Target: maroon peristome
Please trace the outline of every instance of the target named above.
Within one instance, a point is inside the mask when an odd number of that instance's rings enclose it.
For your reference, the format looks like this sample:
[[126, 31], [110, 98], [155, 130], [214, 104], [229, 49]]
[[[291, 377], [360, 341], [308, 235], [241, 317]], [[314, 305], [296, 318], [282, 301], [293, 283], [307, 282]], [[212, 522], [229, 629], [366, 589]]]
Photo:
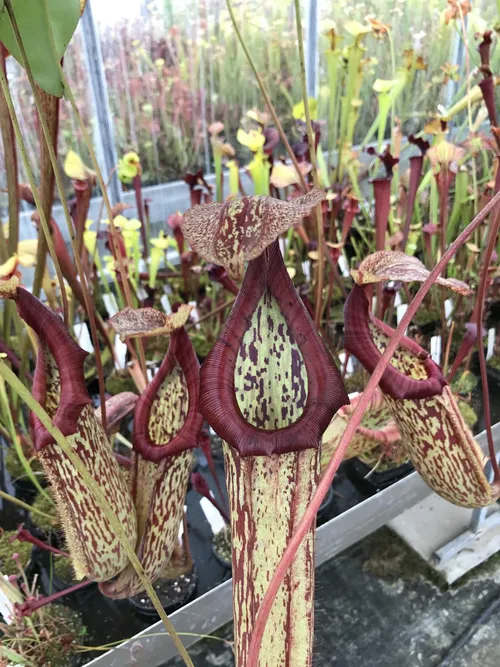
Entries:
[[[140, 454], [144, 459], [157, 463], [167, 457], [193, 448], [196, 444], [202, 424], [202, 418], [197, 409], [197, 399], [199, 392], [199, 363], [190, 339], [183, 327], [173, 333], [167, 353], [158, 371], [136, 404], [134, 420], [134, 450]], [[188, 412], [180, 431], [167, 443], [155, 443], [151, 438], [149, 432], [149, 418], [153, 403], [165, 379], [172, 371], [176, 364], [180, 365], [186, 379], [190, 399]]]
[[[317, 447], [322, 434], [336, 411], [349, 401], [340, 374], [311, 320], [287, 272], [277, 240], [256, 259], [249, 263], [242, 286], [230, 315], [216, 342], [202, 366], [201, 377], [200, 412], [219, 435], [244, 457], [251, 456], [268, 456]], [[303, 413], [294, 424], [277, 430], [268, 430], [251, 425], [244, 418], [237, 403], [234, 380], [234, 373], [242, 342], [252, 316], [266, 290], [273, 295], [302, 354], [309, 382], [307, 397]]]
[[[57, 409], [52, 417], [54, 425], [66, 436], [74, 434], [77, 430], [77, 422], [84, 407], [92, 402], [86, 389], [83, 363], [87, 355], [72, 338], [60, 317], [44, 305], [29, 292], [20, 286], [16, 291], [15, 301], [20, 316], [36, 333], [40, 341], [32, 391], [34, 397], [45, 409], [47, 386], [46, 356], [43, 348], [46, 347], [54, 359], [60, 376], [60, 395]], [[48, 445], [54, 443], [54, 439], [33, 412], [31, 416], [34, 434], [33, 440], [34, 448], [38, 452]]]
[[[345, 304], [344, 313], [344, 345], [346, 350], [356, 357], [365, 369], [371, 374], [374, 370], [382, 355], [374, 342], [370, 328], [370, 324], [376, 327], [386, 336], [390, 337], [395, 333], [393, 329], [374, 317], [370, 311], [370, 301], [365, 289], [356, 284], [351, 291]], [[440, 394], [447, 383], [440, 369], [432, 360], [428, 353], [421, 348], [416, 342], [404, 336], [399, 343], [400, 347], [406, 349], [422, 363], [429, 376], [424, 380], [412, 379], [398, 370], [393, 365], [389, 365], [383, 375], [379, 384], [382, 391], [394, 399], [408, 399], [427, 398]]]

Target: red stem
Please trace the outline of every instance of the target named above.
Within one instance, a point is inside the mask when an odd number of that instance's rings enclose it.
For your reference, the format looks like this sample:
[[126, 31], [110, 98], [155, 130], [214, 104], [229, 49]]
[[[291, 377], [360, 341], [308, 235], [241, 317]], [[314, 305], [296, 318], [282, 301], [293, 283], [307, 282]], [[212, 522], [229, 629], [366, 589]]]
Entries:
[[32, 544], [43, 550], [62, 556], [67, 557], [71, 556], [67, 553], [62, 551], [46, 543], [32, 535], [29, 530], [26, 529], [21, 526], [18, 529], [18, 533], [11, 538], [11, 542], [17, 540], [21, 542], [27, 542]]
[[[376, 251], [382, 251], [385, 249], [385, 240], [390, 210], [391, 180], [387, 178], [377, 178], [372, 181], [374, 190], [375, 208], [375, 231]], [[378, 318], [381, 319], [382, 309], [382, 283], [377, 283], [376, 288], [376, 313]]]
[[17, 605], [22, 616], [30, 616], [33, 612], [42, 607], [69, 594], [73, 593], [94, 583], [92, 580], [85, 580], [63, 590], [49, 596], [45, 596], [37, 599], [28, 600], [21, 605]]
[[449, 247], [426, 279], [410, 304], [389, 342], [385, 351], [378, 362], [368, 383], [342, 435], [335, 453], [328, 465], [312, 499], [285, 551], [264, 596], [255, 621], [249, 652], [247, 667], [257, 667], [261, 642], [271, 608], [277, 593], [295, 556], [297, 551], [308, 531], [343, 459], [348, 446], [358, 427], [378, 385], [399, 343], [417, 310], [437, 278], [461, 245], [465, 243], [488, 215], [500, 202], [500, 192], [498, 192]]
[[[497, 461], [491, 427], [491, 417], [488, 382], [485, 354], [481, 336], [483, 324], [483, 318], [484, 304], [489, 283], [489, 268], [492, 255], [496, 248], [496, 242], [500, 225], [500, 212], [497, 213], [490, 228], [488, 243], [484, 256], [480, 282], [477, 297], [477, 314], [478, 348], [482, 389], [485, 428], [487, 433], [488, 449], [492, 467], [494, 472], [494, 483], [500, 483], [500, 469]], [[500, 163], [496, 174], [495, 193], [498, 194], [500, 189]]]

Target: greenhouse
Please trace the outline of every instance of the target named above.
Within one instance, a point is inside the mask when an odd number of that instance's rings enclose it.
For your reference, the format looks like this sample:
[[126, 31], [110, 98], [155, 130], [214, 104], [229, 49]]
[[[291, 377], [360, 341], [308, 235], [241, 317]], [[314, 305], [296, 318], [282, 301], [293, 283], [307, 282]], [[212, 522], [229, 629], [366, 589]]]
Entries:
[[499, 667], [500, 611], [500, 0], [275, 0], [0, 0], [0, 667], [472, 667]]

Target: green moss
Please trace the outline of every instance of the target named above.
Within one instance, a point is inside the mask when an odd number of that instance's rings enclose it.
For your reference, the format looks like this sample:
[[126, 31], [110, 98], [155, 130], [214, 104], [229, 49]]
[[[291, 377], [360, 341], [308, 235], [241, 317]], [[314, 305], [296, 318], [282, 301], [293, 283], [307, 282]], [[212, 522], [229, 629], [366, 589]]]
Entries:
[[356, 392], [362, 392], [364, 389], [368, 381], [368, 375], [364, 369], [360, 369], [355, 371], [352, 375], [344, 378], [344, 383], [346, 390], [348, 394]]
[[[5, 466], [12, 480], [25, 479], [27, 478], [26, 473], [14, 447], [9, 447], [5, 459]], [[42, 472], [42, 467], [38, 457], [31, 457], [27, 456], [31, 469], [35, 472]]]
[[489, 359], [487, 363], [489, 367], [490, 367], [495, 370], [500, 370], [500, 355], [496, 354]]
[[391, 582], [401, 580], [407, 583], [412, 583], [422, 578], [428, 580], [443, 590], [446, 586], [445, 581], [414, 551], [395, 533], [388, 528], [384, 527], [374, 533], [363, 541], [363, 553], [365, 557], [363, 565], [363, 570], [370, 573], [379, 578]]
[[136, 392], [137, 389], [135, 384], [127, 369], [120, 369], [112, 373], [106, 380], [106, 389], [109, 394], [114, 395], [124, 392]]
[[[52, 500], [47, 499], [45, 496], [39, 493], [36, 497], [33, 503], [33, 507], [52, 516], [57, 516], [55, 501], [52, 498], [50, 491], [46, 491]], [[46, 533], [59, 530], [61, 529], [61, 524], [58, 522], [55, 524], [48, 519], [33, 511], [31, 518], [34, 524], [41, 530]]]
[[473, 428], [478, 420], [478, 417], [472, 407], [465, 401], [459, 400], [458, 402], [458, 406], [463, 418], [464, 418], [465, 422], [469, 428]]
[[205, 336], [201, 334], [196, 334], [191, 337], [192, 344], [198, 356], [203, 359], [207, 356], [211, 349], [213, 345], [213, 341], [207, 340]]
[[[30, 616], [30, 623], [24, 618], [3, 628], [5, 633], [1, 642], [7, 647], [15, 651], [20, 655], [29, 659], [31, 664], [50, 667], [72, 667], [75, 663], [72, 649], [74, 645], [83, 643], [86, 633], [86, 629], [83, 625], [80, 615], [70, 608], [56, 604], [50, 604], [39, 609]], [[33, 625], [37, 630], [37, 637], [33, 636]]]
[[11, 542], [10, 540], [18, 531], [4, 531], [0, 536], [0, 570], [3, 575], [19, 575], [19, 569], [11, 556], [16, 553], [19, 555], [19, 561], [23, 568], [27, 566], [31, 557], [32, 549], [32, 545], [27, 542], [21, 542], [17, 540]]
[[54, 558], [54, 571], [55, 575], [61, 579], [69, 584], [76, 581], [73, 568], [71, 559], [63, 556], [58, 556]]
[[430, 308], [421, 308], [414, 316], [413, 320], [417, 325], [422, 326], [436, 322], [440, 323], [440, 314], [438, 310]]

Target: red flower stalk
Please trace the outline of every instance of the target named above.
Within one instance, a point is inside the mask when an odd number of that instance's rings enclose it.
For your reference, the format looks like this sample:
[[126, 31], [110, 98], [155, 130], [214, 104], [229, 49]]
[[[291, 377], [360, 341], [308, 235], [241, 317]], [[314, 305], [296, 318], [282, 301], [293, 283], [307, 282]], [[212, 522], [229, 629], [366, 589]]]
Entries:
[[[488, 505], [500, 496], [500, 486], [496, 484], [490, 485], [484, 473], [485, 458], [466, 425], [449, 387], [440, 369], [423, 349], [410, 339], [403, 337], [390, 364], [380, 380], [380, 387], [401, 433], [402, 443], [414, 465], [429, 486], [437, 493], [454, 504], [467, 507], [480, 507]], [[372, 373], [394, 331], [372, 316], [370, 312], [370, 302], [363, 287], [355, 285], [346, 302], [345, 311], [345, 347], [358, 359], [368, 372]]]
[[[261, 256], [250, 262], [241, 288], [232, 311], [219, 337], [203, 365], [201, 375], [200, 411], [224, 441], [233, 549], [233, 600], [236, 634], [236, 663], [246, 664], [252, 628], [269, 578], [309, 501], [317, 484], [318, 446], [323, 432], [337, 409], [348, 401], [339, 372], [322, 342], [287, 273], [279, 247], [277, 240]], [[314, 529], [312, 525], [279, 594], [279, 602], [271, 609], [272, 623], [264, 638], [261, 664], [288, 666], [309, 664], [311, 657], [314, 587]]]
[[16, 607], [22, 617], [31, 616], [34, 612], [42, 607], [52, 603], [72, 593], [92, 585], [94, 582], [89, 580], [85, 580], [63, 590], [52, 594], [48, 596], [44, 596], [36, 598], [29, 598], [22, 604], [17, 604]]
[[24, 528], [24, 524], [20, 524], [18, 527], [17, 533], [10, 538], [10, 542], [17, 540], [21, 542], [27, 542], [32, 544], [40, 549], [65, 557], [70, 557], [69, 554], [58, 549], [35, 537], [28, 529]]
[[219, 502], [218, 503], [205, 478], [201, 473], [191, 473], [191, 480], [194, 490], [203, 497], [207, 498], [218, 511], [229, 526], [230, 520], [226, 511]]

